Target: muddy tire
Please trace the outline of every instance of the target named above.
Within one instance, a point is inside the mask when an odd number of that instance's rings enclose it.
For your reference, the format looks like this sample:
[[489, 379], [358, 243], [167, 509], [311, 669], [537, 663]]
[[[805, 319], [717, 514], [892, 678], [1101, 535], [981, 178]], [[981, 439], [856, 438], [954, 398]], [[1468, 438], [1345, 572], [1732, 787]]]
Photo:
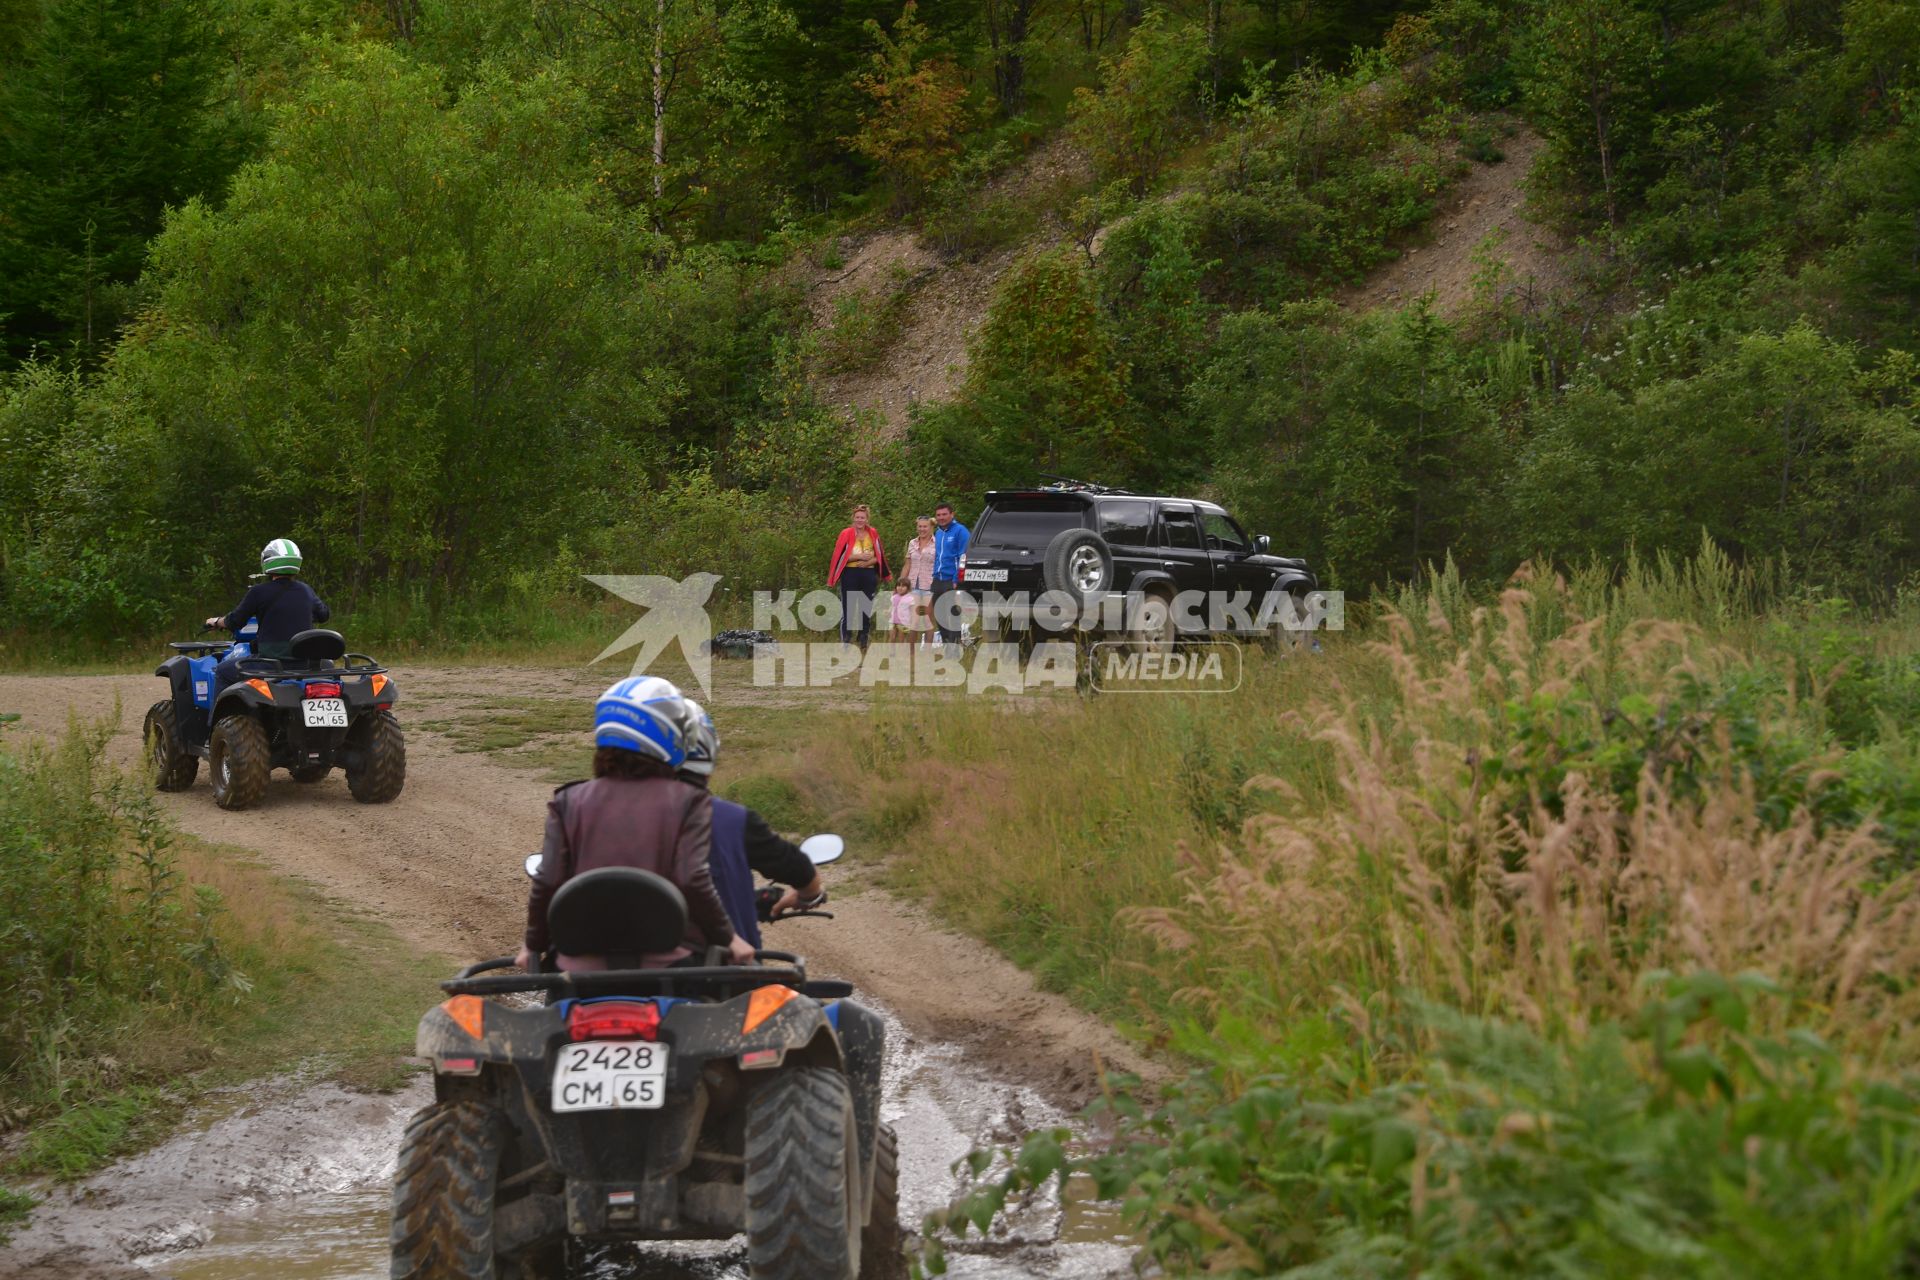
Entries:
[[762, 1087], [749, 1102], [745, 1138], [746, 1229], [751, 1280], [854, 1280], [860, 1273], [862, 1212], [856, 1179], [860, 1167], [855, 1116], [845, 1075], [827, 1068], [805, 1067], [787, 1070]]
[[172, 699], [155, 703], [147, 714], [144, 729], [144, 739], [150, 780], [156, 790], [169, 792], [184, 791], [191, 787], [197, 774], [199, 759], [186, 748], [179, 733]]
[[332, 766], [327, 764], [311, 764], [293, 767], [289, 771], [290, 775], [297, 784], [312, 784], [325, 780], [331, 774]]
[[232, 810], [242, 809], [257, 803], [265, 794], [271, 772], [270, 748], [264, 727], [250, 715], [239, 713], [226, 716], [216, 724], [210, 741], [208, 759], [214, 800], [220, 808]]
[[406, 770], [404, 737], [396, 719], [389, 711], [378, 711], [360, 718], [349, 731], [348, 744], [354, 751], [357, 762], [345, 769], [348, 787], [355, 801], [371, 804], [389, 802], [399, 796], [404, 786]]
[[495, 1192], [502, 1141], [502, 1126], [495, 1112], [473, 1103], [437, 1103], [416, 1113], [403, 1135], [393, 1183], [390, 1274], [394, 1280], [499, 1280], [494, 1245]]
[[903, 1237], [899, 1220], [898, 1150], [897, 1137], [892, 1125], [882, 1123], [877, 1130], [871, 1205], [866, 1226], [862, 1231], [859, 1280], [905, 1280], [907, 1272]]

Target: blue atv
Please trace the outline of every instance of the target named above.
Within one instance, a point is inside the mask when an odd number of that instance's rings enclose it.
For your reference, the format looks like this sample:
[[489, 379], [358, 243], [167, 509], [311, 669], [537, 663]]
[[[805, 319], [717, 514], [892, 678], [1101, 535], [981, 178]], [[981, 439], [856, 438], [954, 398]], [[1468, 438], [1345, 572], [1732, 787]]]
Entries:
[[[419, 1023], [416, 1052], [433, 1065], [436, 1101], [414, 1116], [402, 1141], [393, 1184], [391, 1275], [396, 1280], [531, 1280], [567, 1275], [569, 1241], [726, 1240], [744, 1232], [749, 1280], [904, 1280], [896, 1137], [879, 1115], [885, 1032], [880, 1016], [853, 1001], [848, 983], [811, 979], [797, 955], [762, 950], [755, 965], [733, 966], [713, 947], [700, 967], [641, 968], [641, 956], [671, 950], [685, 934], [687, 909], [681, 892], [662, 876], [611, 866], [574, 875], [551, 898], [547, 914], [554, 953], [604, 958], [606, 970], [552, 972], [546, 957], [526, 976], [492, 973], [514, 965], [506, 958], [473, 964], [441, 987], [451, 996]], [[839, 837], [815, 836], [801, 848], [818, 863], [838, 855]]]
[[[362, 803], [386, 803], [399, 796], [405, 781], [405, 741], [392, 709], [399, 690], [384, 668], [366, 655], [348, 653], [338, 632], [311, 628], [290, 640], [287, 657], [271, 658], [252, 655], [256, 623], [251, 619], [233, 640], [171, 642], [176, 653], [154, 672], [171, 682], [171, 696], [154, 704], [145, 717], [144, 735], [152, 784], [161, 791], [183, 791], [192, 786], [202, 757], [209, 763], [214, 800], [223, 809], [242, 809], [263, 798], [273, 768], [286, 768], [299, 783], [320, 782], [336, 767], [343, 768], [351, 795]], [[212, 705], [215, 667], [226, 658], [238, 657], [240, 678], [220, 693], [217, 705]]]

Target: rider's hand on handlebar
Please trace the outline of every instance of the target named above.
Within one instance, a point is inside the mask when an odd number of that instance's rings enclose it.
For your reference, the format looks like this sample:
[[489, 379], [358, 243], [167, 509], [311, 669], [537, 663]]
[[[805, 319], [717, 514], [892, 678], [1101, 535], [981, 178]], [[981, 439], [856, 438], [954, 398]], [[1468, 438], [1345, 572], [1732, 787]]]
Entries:
[[204, 628], [208, 630], [222, 629], [224, 626], [224, 618], [220, 616], [216, 616], [205, 619]]
[[525, 972], [532, 972], [534, 959], [532, 952], [526, 946], [522, 945], [517, 952], [515, 959], [515, 966]]
[[728, 947], [728, 956], [730, 964], [739, 965], [747, 965], [755, 962], [755, 950], [752, 945], [742, 937], [736, 934]]

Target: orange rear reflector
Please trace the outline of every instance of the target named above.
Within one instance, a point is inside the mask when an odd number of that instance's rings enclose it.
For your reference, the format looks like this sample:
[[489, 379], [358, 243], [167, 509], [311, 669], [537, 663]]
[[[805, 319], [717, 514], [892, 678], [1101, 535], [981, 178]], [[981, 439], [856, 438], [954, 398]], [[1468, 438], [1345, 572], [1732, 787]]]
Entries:
[[376, 696], [383, 692], [389, 682], [388, 677], [384, 674], [375, 673], [371, 677], [372, 691]]
[[480, 1039], [483, 1035], [485, 1002], [481, 997], [469, 995], [453, 996], [440, 1006], [456, 1024], [473, 1039]]
[[752, 1032], [795, 996], [795, 991], [789, 986], [774, 984], [756, 988], [750, 995], [748, 1007], [742, 1029], [743, 1035]]
[[271, 701], [274, 696], [271, 688], [267, 682], [261, 679], [250, 679], [245, 683]]

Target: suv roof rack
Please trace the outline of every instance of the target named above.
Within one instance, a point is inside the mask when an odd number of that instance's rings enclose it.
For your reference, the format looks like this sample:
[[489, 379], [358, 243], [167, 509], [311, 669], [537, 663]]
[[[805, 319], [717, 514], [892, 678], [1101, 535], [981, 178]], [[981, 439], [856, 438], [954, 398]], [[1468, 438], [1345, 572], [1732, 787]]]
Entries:
[[1066, 492], [1084, 492], [1099, 495], [1129, 495], [1130, 491], [1121, 488], [1103, 485], [1045, 473], [1038, 473], [1041, 479], [1051, 482], [1038, 487], [1046, 490]]

